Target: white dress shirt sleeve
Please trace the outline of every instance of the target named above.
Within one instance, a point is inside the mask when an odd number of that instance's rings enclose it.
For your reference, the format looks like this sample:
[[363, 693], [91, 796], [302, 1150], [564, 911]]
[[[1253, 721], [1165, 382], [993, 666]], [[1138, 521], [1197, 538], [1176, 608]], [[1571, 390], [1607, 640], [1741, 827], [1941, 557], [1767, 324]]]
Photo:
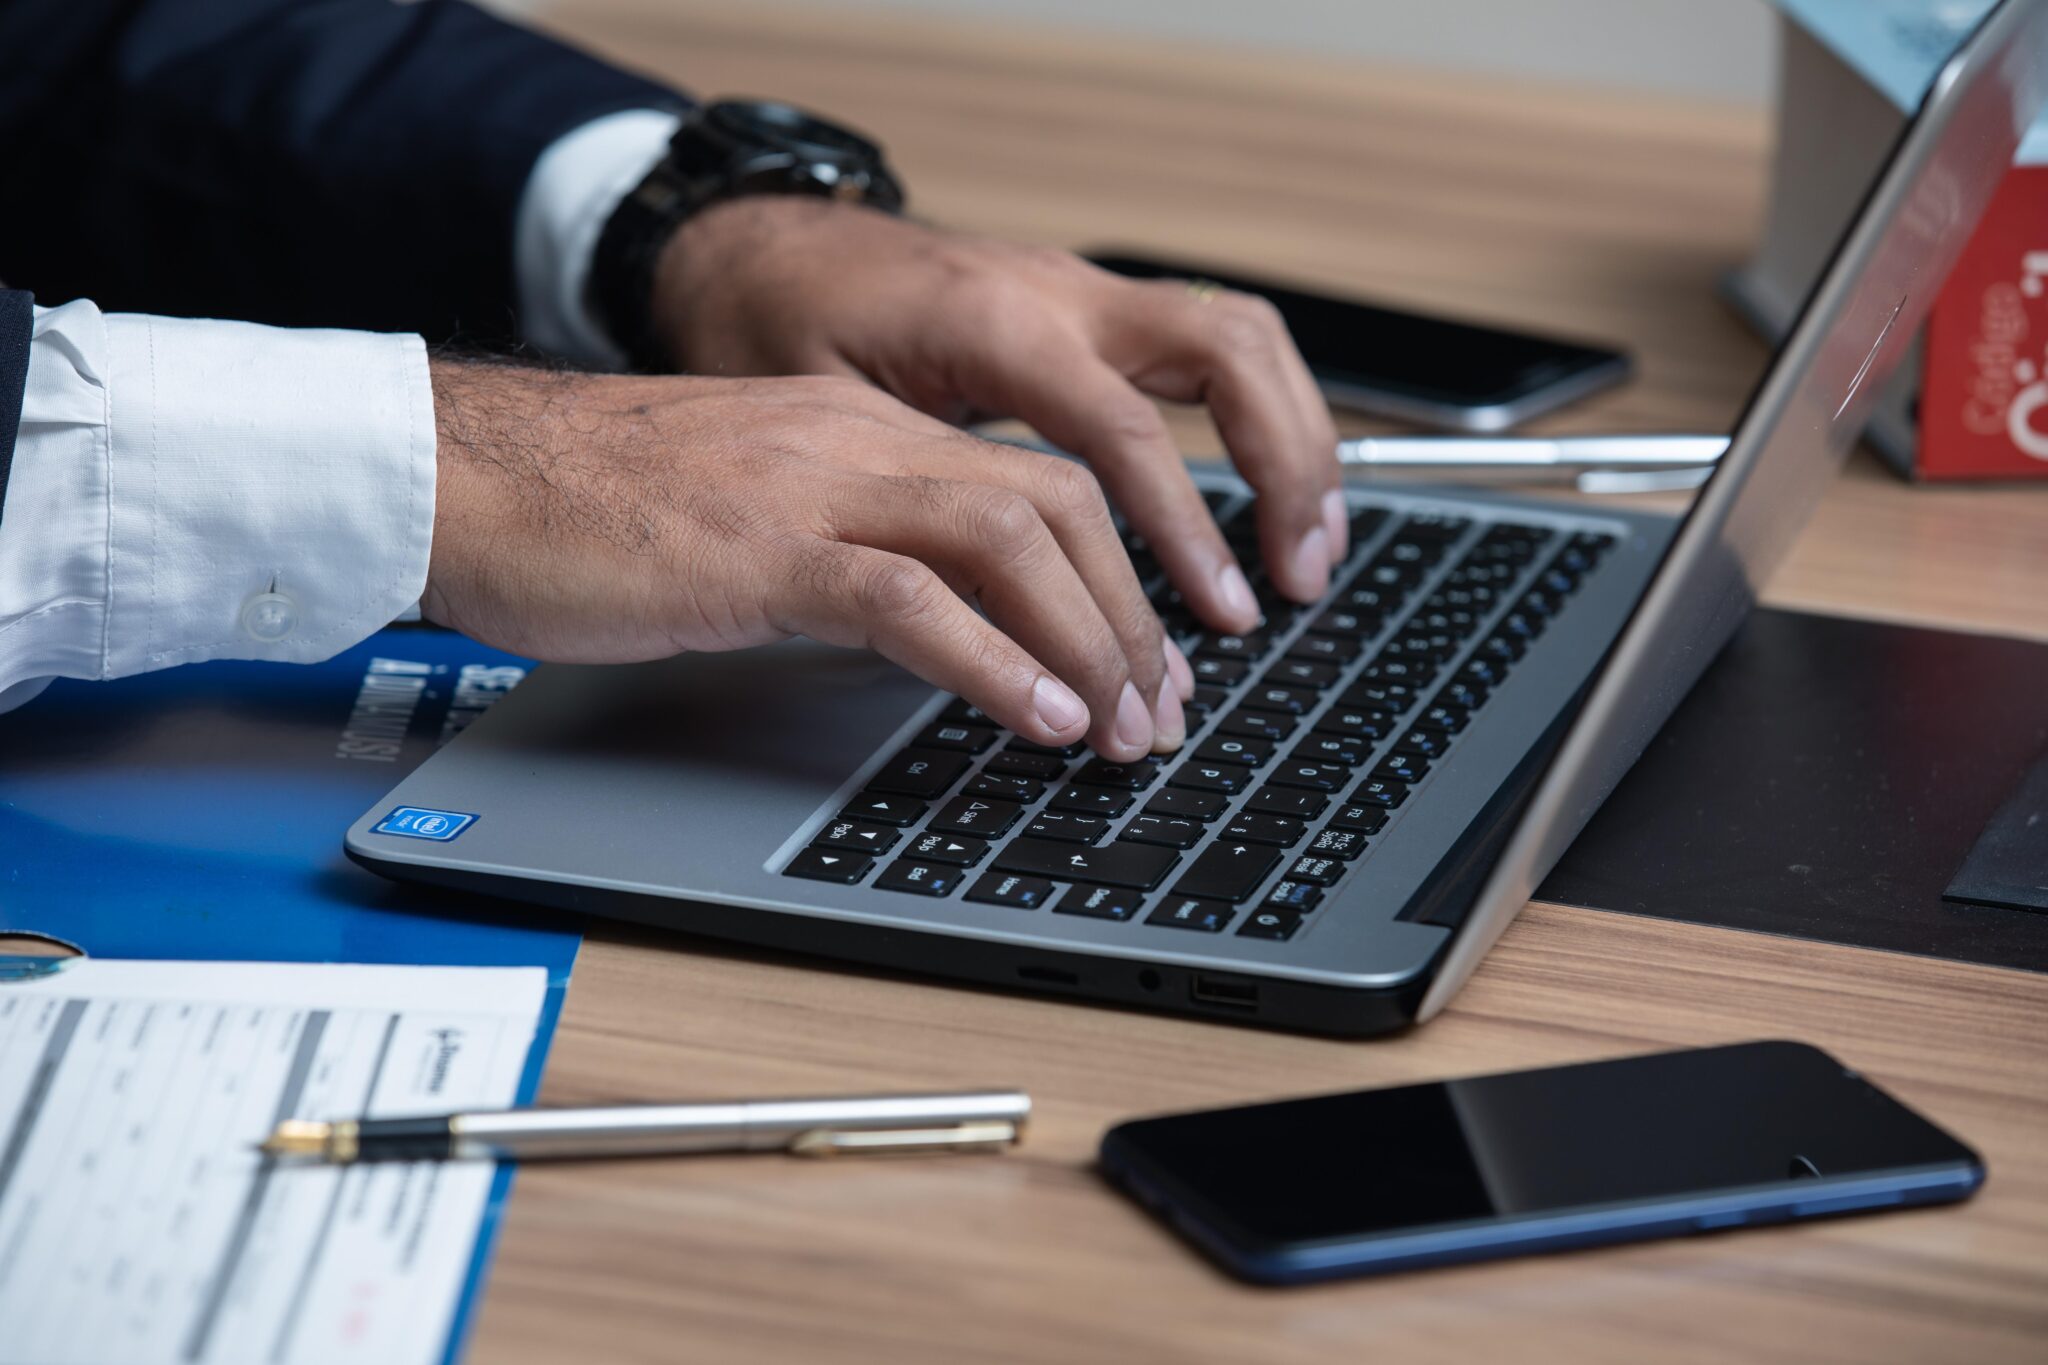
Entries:
[[216, 657], [314, 663], [349, 647], [404, 612], [421, 594], [428, 564], [435, 499], [435, 422], [425, 349], [419, 337], [103, 313], [83, 301], [36, 311], [20, 428], [0, 519], [0, 710], [25, 700], [53, 677], [105, 679]]
[[542, 351], [595, 369], [616, 370], [624, 366], [624, 356], [610, 341], [589, 306], [586, 295], [593, 256], [601, 230], [621, 201], [658, 164], [681, 121], [675, 114], [651, 110], [631, 110], [598, 118], [557, 139], [538, 159], [522, 192], [515, 230], [515, 275], [524, 340]]

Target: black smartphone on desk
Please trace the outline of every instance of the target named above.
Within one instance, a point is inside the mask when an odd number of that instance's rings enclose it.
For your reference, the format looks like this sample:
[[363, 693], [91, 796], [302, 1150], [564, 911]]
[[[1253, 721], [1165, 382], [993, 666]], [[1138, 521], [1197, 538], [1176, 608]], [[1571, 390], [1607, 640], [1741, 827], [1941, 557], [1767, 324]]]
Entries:
[[1985, 1178], [1977, 1153], [1822, 1051], [1800, 1043], [1769, 1041], [1192, 1113], [1124, 1123], [1106, 1134], [1099, 1154], [1105, 1174], [1233, 1273], [1261, 1283], [1294, 1283], [1966, 1198]]
[[1119, 251], [1088, 252], [1089, 260], [1112, 272], [1134, 278], [1207, 280], [1231, 290], [1263, 296], [1277, 307], [1327, 399], [1334, 405], [1439, 429], [1473, 432], [1501, 431], [1627, 379], [1631, 366], [1625, 353], [1604, 347], [1416, 314], [1200, 266]]

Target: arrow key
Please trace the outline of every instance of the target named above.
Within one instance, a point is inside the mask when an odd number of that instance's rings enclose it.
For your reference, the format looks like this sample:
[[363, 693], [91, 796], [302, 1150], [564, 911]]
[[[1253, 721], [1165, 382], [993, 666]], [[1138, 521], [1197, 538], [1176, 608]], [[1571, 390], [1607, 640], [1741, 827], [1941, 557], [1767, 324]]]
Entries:
[[860, 854], [811, 847], [798, 852], [785, 867], [784, 875], [843, 884], [857, 883], [874, 865], [874, 859]]

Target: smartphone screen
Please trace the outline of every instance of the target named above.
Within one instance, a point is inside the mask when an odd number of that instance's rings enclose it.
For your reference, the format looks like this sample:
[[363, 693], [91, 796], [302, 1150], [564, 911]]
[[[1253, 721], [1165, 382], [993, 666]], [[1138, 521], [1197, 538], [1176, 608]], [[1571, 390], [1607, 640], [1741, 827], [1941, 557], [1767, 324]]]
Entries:
[[1982, 1180], [1982, 1164], [1970, 1149], [1816, 1048], [1794, 1043], [1764, 1042], [1139, 1120], [1113, 1129], [1102, 1144], [1104, 1170], [1232, 1269], [1255, 1279], [1287, 1282], [1966, 1196]]
[[1394, 310], [1185, 263], [1108, 252], [1089, 256], [1098, 266], [1129, 277], [1207, 279], [1233, 290], [1260, 295], [1274, 303], [1330, 401], [1374, 413], [1459, 430], [1499, 430], [1624, 379], [1629, 372], [1628, 358], [1616, 350]]

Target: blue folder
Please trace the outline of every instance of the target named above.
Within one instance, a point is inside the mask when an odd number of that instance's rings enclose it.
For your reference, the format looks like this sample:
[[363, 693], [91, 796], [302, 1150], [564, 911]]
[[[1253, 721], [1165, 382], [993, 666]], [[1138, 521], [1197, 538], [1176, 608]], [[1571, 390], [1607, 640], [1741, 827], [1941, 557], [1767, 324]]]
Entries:
[[[519, 1093], [521, 1104], [533, 1100], [580, 939], [573, 920], [550, 912], [388, 882], [347, 861], [341, 835], [356, 816], [525, 675], [529, 662], [431, 627], [393, 627], [323, 664], [308, 667], [219, 661], [104, 683], [57, 682], [33, 702], [0, 717], [0, 931], [37, 931], [69, 941], [102, 958], [543, 966], [550, 985]], [[443, 1359], [455, 1361], [464, 1342], [514, 1171], [509, 1164], [498, 1170]]]

